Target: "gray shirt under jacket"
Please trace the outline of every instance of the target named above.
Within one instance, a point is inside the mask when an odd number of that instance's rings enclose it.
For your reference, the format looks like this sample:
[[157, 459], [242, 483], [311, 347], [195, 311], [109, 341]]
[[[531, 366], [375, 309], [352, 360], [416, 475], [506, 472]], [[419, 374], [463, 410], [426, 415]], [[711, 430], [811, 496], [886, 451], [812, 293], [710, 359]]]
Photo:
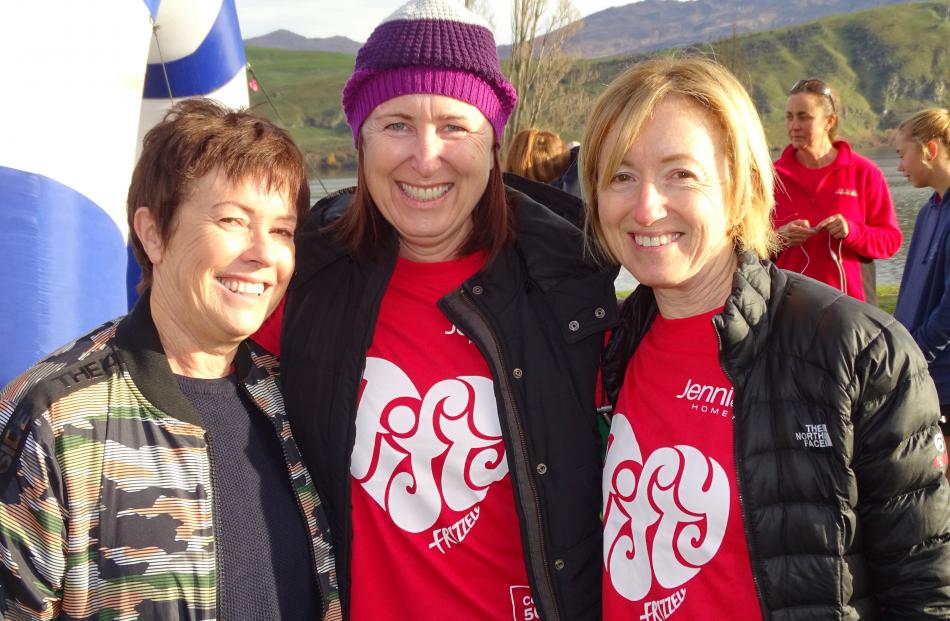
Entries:
[[321, 618], [320, 598], [314, 582], [306, 531], [288, 479], [281, 449], [270, 422], [251, 405], [239, 388], [234, 374], [222, 379], [198, 379], [176, 375], [180, 387], [202, 419], [207, 433], [212, 469], [214, 531], [218, 553], [219, 621], [311, 620]]

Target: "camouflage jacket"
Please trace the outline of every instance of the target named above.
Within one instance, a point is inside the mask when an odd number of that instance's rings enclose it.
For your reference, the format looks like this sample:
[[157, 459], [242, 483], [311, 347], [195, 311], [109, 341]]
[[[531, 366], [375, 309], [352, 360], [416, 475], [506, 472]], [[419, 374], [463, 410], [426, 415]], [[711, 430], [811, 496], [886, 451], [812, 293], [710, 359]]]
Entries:
[[[4, 619], [215, 620], [217, 607], [216, 558], [212, 510], [211, 466], [205, 432], [199, 417], [178, 386], [162, 349], [145, 296], [127, 317], [106, 324], [48, 357], [0, 390], [0, 591]], [[253, 402], [270, 419], [281, 444], [294, 493], [310, 534], [314, 574], [323, 595], [327, 619], [339, 616], [334, 563], [323, 507], [290, 432], [277, 379], [278, 362], [248, 341], [242, 344], [234, 361], [242, 384]]]

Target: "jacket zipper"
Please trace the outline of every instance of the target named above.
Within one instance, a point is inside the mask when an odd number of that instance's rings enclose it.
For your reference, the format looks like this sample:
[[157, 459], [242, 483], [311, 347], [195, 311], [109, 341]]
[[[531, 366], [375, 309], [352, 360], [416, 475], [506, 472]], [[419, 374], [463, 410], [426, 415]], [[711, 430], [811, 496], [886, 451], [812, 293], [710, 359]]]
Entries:
[[222, 568], [220, 556], [220, 543], [217, 538], [217, 534], [221, 532], [218, 513], [215, 509], [215, 503], [218, 496], [218, 491], [216, 487], [214, 473], [214, 461], [212, 445], [209, 432], [205, 431], [204, 436], [208, 452], [209, 470], [209, 478], [212, 496], [211, 501], [212, 523], [214, 547], [215, 567], [215, 618], [221, 620], [220, 599], [220, 591]]
[[[276, 438], [280, 447], [286, 469], [289, 476], [291, 491], [298, 509], [304, 520], [305, 527], [308, 534], [308, 547], [310, 554], [311, 562], [314, 573], [313, 577], [320, 597], [323, 614], [326, 614], [329, 604], [328, 594], [324, 593], [320, 580], [319, 569], [316, 560], [316, 553], [314, 547], [314, 540], [318, 533], [310, 531], [309, 520], [293, 482], [293, 476], [288, 456], [284, 444], [280, 438], [279, 430], [275, 428]], [[272, 427], [276, 426], [274, 420], [259, 406], [257, 401], [244, 384], [240, 383], [241, 388], [249, 399], [268, 420]], [[319, 500], [314, 483], [311, 476], [311, 485], [313, 485], [316, 496]]]
[[500, 367], [497, 374], [499, 380], [502, 384], [506, 408], [511, 414], [508, 418], [513, 421], [519, 444], [521, 461], [524, 466], [526, 481], [530, 490], [533, 503], [535, 523], [538, 541], [537, 550], [531, 550], [541, 559], [543, 576], [539, 576], [544, 582], [550, 592], [551, 608], [550, 612], [552, 621], [560, 620], [560, 612], [558, 608], [553, 581], [549, 571], [549, 565], [544, 538], [544, 532], [540, 501], [534, 480], [530, 473], [531, 468], [527, 458], [528, 453], [527, 444], [509, 379], [501, 363], [504, 359], [502, 346], [486, 317], [474, 302], [467, 295], [463, 287], [459, 291], [462, 300], [480, 319], [488, 332], [497, 355]]
[[[762, 617], [765, 621], [770, 618], [768, 614], [758, 577], [755, 560], [754, 545], [749, 529], [743, 492], [742, 459], [739, 452], [737, 426], [737, 416], [736, 416], [739, 392], [735, 389], [733, 398], [732, 411], [733, 443], [734, 459], [736, 463], [736, 482], [738, 499], [740, 506], [742, 523], [750, 558], [751, 572], [754, 587], [760, 606]], [[717, 341], [720, 358], [718, 362], [721, 370], [735, 388], [735, 381], [723, 363], [721, 358], [723, 347], [721, 335], [713, 321], [713, 326]]]

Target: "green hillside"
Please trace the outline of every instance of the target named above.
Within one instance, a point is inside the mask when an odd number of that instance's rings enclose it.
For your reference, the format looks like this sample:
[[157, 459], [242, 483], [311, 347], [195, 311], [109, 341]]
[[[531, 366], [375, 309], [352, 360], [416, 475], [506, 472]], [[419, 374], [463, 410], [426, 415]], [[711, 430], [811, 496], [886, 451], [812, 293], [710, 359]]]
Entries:
[[289, 130], [300, 147], [308, 156], [308, 165], [315, 169], [326, 166], [329, 156], [331, 165], [338, 155], [340, 165], [355, 166], [352, 137], [340, 103], [343, 85], [353, 70], [355, 58], [351, 55], [338, 53], [293, 51], [248, 47], [246, 51], [248, 60], [262, 88], [259, 92], [250, 92], [251, 106]]
[[784, 105], [788, 88], [800, 77], [820, 76], [839, 91], [842, 103], [841, 134], [860, 145], [876, 144], [890, 140], [889, 132], [904, 118], [923, 108], [950, 105], [950, 1], [936, 2], [888, 7], [863, 11], [849, 16], [830, 17], [798, 27], [753, 34], [735, 41], [720, 42], [716, 50], [734, 68], [753, 97], [773, 144], [785, 144]]
[[[690, 53], [710, 54], [732, 68], [749, 90], [763, 118], [769, 140], [778, 149], [786, 143], [783, 116], [787, 90], [796, 79], [815, 76], [825, 79], [840, 92], [843, 110], [841, 135], [860, 147], [886, 143], [899, 120], [924, 107], [950, 105], [950, 0], [938, 0], [924, 3], [882, 7], [772, 31], [741, 36], [688, 49]], [[355, 160], [351, 136], [340, 106], [340, 91], [355, 62], [351, 55], [313, 52], [296, 52], [248, 47], [247, 56], [257, 76], [277, 108], [279, 119], [260, 92], [252, 94], [252, 104], [290, 130], [308, 154], [309, 164], [315, 168], [331, 163], [351, 167]], [[645, 57], [641, 55], [585, 61], [567, 81], [593, 99], [624, 67]], [[554, 127], [570, 140], [580, 138], [581, 124], [571, 127]], [[683, 52], [667, 50], [658, 54]]]

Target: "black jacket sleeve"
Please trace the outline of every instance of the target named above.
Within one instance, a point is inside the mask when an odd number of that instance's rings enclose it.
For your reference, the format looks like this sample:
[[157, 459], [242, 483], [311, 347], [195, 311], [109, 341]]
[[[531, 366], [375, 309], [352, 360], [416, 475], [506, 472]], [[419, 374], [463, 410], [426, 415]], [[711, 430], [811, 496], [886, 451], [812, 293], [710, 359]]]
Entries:
[[886, 619], [950, 619], [950, 492], [946, 476], [947, 456], [943, 436], [938, 425], [939, 409], [937, 395], [925, 362], [906, 330], [895, 322], [884, 327], [860, 354], [855, 362], [856, 410], [853, 414], [855, 455], [852, 464], [858, 487], [858, 513], [875, 595]]

